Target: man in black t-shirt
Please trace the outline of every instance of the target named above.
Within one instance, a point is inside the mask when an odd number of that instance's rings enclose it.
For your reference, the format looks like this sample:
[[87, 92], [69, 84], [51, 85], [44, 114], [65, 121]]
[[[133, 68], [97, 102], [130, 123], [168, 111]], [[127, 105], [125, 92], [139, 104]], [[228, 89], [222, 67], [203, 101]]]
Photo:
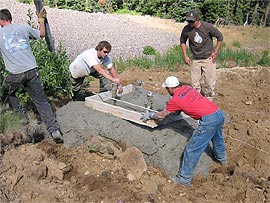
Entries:
[[[191, 83], [194, 88], [201, 92], [201, 86], [200, 81], [204, 72], [205, 78], [205, 82], [206, 88], [204, 94], [207, 97], [212, 100], [214, 96], [214, 91], [216, 84], [216, 60], [223, 41], [223, 35], [214, 25], [200, 20], [198, 12], [196, 10], [192, 10], [187, 13], [186, 21], [189, 23], [183, 29], [180, 38], [180, 43], [184, 58], [186, 64], [191, 65]], [[186, 50], [186, 43], [189, 39], [189, 45], [193, 58], [192, 63], [188, 56]], [[213, 37], [217, 38], [217, 44], [215, 49], [213, 43]]]

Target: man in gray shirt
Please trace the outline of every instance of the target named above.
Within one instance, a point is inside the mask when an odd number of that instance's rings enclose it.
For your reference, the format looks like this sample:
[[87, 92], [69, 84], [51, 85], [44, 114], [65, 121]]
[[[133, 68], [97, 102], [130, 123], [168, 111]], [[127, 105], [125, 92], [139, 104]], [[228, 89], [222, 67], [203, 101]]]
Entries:
[[[207, 97], [212, 100], [214, 96], [214, 91], [216, 84], [216, 60], [223, 41], [223, 36], [221, 32], [215, 27], [211, 24], [200, 20], [198, 12], [196, 10], [192, 10], [187, 13], [186, 21], [189, 23], [183, 29], [180, 38], [180, 42], [181, 48], [184, 58], [185, 63], [191, 66], [191, 83], [194, 88], [201, 92], [201, 86], [200, 82], [204, 72], [205, 78], [205, 82], [206, 88], [204, 94]], [[189, 47], [193, 56], [193, 60], [192, 63], [186, 52], [186, 43], [189, 39]], [[217, 44], [214, 49], [213, 42], [213, 37], [217, 38]]]
[[3, 91], [2, 102], [8, 102], [11, 108], [22, 115], [27, 121], [27, 117], [19, 102], [19, 101], [15, 94], [20, 86], [24, 86], [27, 92], [28, 92], [49, 132], [56, 143], [62, 143], [63, 140], [59, 125], [56, 119], [56, 117], [49, 103], [39, 76], [36, 60], [31, 49], [29, 39], [38, 39], [45, 36], [45, 31], [44, 20], [46, 17], [46, 10], [43, 8], [38, 16], [39, 30], [33, 28], [28, 25], [16, 24], [12, 24], [12, 15], [8, 9], [0, 9], [0, 24], [2, 28], [0, 30], [0, 49], [8, 74], [4, 80], [3, 85]]

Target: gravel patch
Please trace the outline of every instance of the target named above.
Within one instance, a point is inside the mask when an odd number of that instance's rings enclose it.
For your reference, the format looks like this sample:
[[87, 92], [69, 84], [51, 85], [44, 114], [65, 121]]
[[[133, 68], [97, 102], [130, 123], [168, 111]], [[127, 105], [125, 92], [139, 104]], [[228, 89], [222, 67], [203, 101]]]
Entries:
[[[121, 58], [125, 59], [143, 55], [142, 54], [143, 48], [146, 46], [151, 46], [162, 53], [164, 52], [174, 45], [179, 44], [179, 35], [175, 33], [169, 32], [142, 24], [133, 22], [122, 15], [111, 14], [93, 13], [82, 12], [65, 9], [58, 9], [46, 7], [48, 14], [48, 19], [53, 37], [57, 46], [61, 43], [65, 48], [70, 59], [74, 59], [78, 54], [87, 49], [96, 46], [99, 41], [106, 40], [112, 44], [113, 48], [111, 54], [110, 54], [112, 58]], [[27, 23], [28, 18], [27, 13], [28, 9], [31, 9], [35, 14], [35, 9], [34, 5], [31, 5], [19, 3], [14, 0], [5, 0], [0, 2], [0, 8], [7, 8], [12, 12], [13, 18], [13, 23]]]

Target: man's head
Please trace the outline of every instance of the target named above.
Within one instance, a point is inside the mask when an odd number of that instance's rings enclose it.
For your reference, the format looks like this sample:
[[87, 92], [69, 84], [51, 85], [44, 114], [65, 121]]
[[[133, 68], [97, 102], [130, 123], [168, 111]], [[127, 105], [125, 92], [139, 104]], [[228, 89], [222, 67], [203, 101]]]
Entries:
[[170, 77], [167, 77], [165, 81], [162, 85], [163, 88], [167, 88], [166, 89], [170, 95], [173, 95], [176, 88], [177, 88], [181, 85], [179, 81], [176, 77], [172, 76], [168, 76]]
[[0, 25], [3, 27], [7, 22], [10, 23], [12, 22], [12, 16], [9, 10], [7, 9], [1, 9], [0, 12]]
[[187, 22], [191, 21], [196, 22], [194, 21], [199, 20], [199, 12], [198, 14], [197, 10], [193, 9], [189, 11], [186, 16], [186, 20]]
[[189, 11], [186, 16], [186, 20], [192, 28], [193, 26], [194, 28], [194, 24], [198, 21], [199, 21], [200, 17], [199, 19], [199, 13], [194, 9], [193, 9]]
[[99, 42], [95, 49], [96, 49], [98, 53], [98, 57], [100, 58], [104, 58], [108, 55], [112, 48], [111, 44], [107, 41], [103, 41]]

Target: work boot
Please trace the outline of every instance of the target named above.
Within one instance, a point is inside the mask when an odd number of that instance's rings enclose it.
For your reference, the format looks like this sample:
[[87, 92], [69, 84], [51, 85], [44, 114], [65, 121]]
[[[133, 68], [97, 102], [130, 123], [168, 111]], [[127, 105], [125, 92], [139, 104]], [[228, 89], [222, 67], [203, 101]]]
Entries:
[[58, 130], [56, 130], [52, 132], [51, 135], [55, 142], [56, 143], [63, 143], [64, 142], [63, 137], [60, 131]]
[[190, 181], [189, 183], [184, 183], [184, 182], [180, 180], [180, 179], [177, 175], [175, 176], [171, 176], [170, 179], [172, 182], [172, 183], [176, 184], [180, 184], [184, 186], [189, 186], [190, 185]]
[[77, 92], [75, 93], [73, 92], [72, 100], [75, 101], [84, 101], [85, 99], [85, 95], [86, 97], [85, 93], [81, 92]]
[[224, 167], [226, 167], [228, 163], [226, 159], [225, 161], [219, 161], [220, 164]]

